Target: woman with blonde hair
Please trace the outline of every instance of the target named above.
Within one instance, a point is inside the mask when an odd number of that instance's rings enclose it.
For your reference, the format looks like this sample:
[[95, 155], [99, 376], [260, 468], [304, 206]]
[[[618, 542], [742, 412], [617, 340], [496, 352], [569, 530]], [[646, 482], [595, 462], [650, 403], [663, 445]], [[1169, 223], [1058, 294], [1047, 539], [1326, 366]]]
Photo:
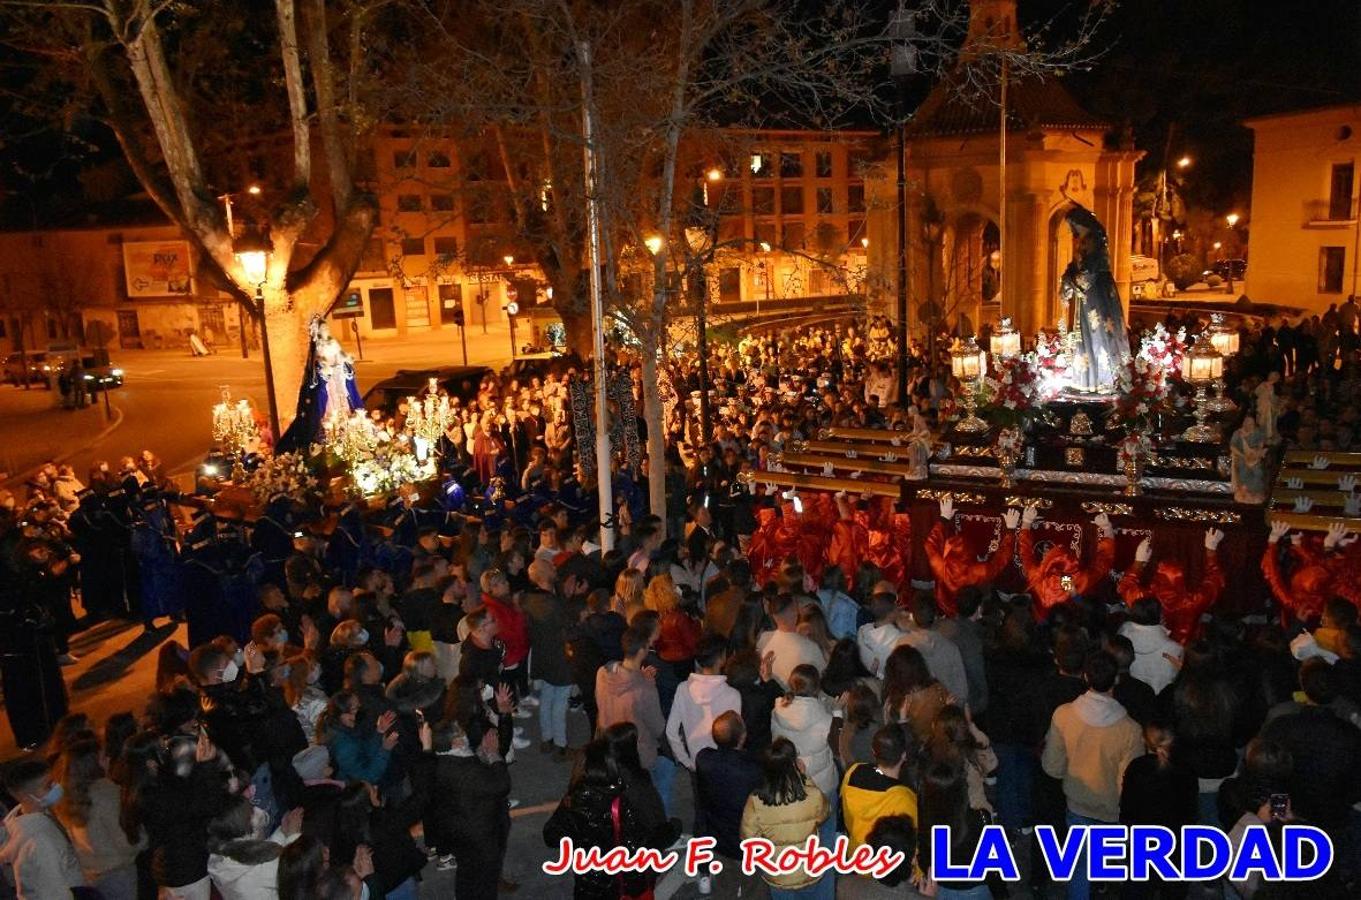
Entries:
[[963, 766], [970, 808], [985, 810], [990, 814], [994, 811], [985, 794], [985, 778], [996, 770], [998, 761], [987, 737], [975, 726], [967, 709], [951, 704], [942, 708], [933, 721], [931, 734], [926, 747], [929, 757], [934, 761], [943, 761]]
[[88, 883], [108, 900], [133, 900], [137, 895], [136, 856], [147, 844], [145, 834], [138, 830], [135, 841], [130, 841], [120, 822], [121, 804], [121, 789], [106, 777], [98, 741], [92, 738], [76, 739], [63, 749], [52, 771], [52, 780], [62, 787], [62, 797], [52, 808], [52, 812], [66, 831]]
[[640, 570], [626, 567], [616, 578], [613, 595], [611, 599], [611, 610], [619, 614], [627, 621], [631, 619], [633, 613], [644, 606], [644, 575]]
[[309, 744], [316, 742], [316, 724], [326, 707], [329, 699], [320, 686], [321, 667], [313, 651], [306, 650], [287, 659], [288, 676], [283, 685], [283, 693], [286, 701], [298, 719]]
[[660, 631], [655, 647], [658, 656], [664, 661], [672, 663], [686, 662], [694, 657], [702, 631], [702, 625], [680, 607], [681, 596], [670, 574], [661, 574], [654, 577], [648, 585], [644, 595], [646, 608], [657, 613], [660, 618]]

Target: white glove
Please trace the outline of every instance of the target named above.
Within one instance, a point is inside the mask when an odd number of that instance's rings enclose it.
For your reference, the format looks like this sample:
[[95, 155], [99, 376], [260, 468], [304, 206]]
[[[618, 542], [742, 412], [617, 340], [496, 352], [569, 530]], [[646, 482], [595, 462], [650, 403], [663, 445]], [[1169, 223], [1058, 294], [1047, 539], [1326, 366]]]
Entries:
[[1299, 497], [1294, 500], [1293, 509], [1294, 513], [1307, 513], [1312, 509], [1314, 502], [1310, 497]]
[[1348, 527], [1344, 523], [1336, 522], [1329, 526], [1327, 533], [1324, 539], [1324, 549], [1327, 551], [1348, 546], [1357, 540], [1357, 535], [1349, 533]]
[[1205, 534], [1204, 541], [1205, 549], [1213, 553], [1225, 537], [1225, 533], [1221, 530], [1214, 528], [1208, 528]]
[[1003, 520], [1005, 527], [1009, 530], [1016, 530], [1021, 520], [1021, 511], [1014, 508], [1010, 508], [1003, 514]]
[[1339, 476], [1337, 484], [1339, 492], [1350, 493], [1354, 492], [1357, 485], [1357, 477], [1354, 475]]
[[1144, 538], [1137, 547], [1135, 553], [1135, 560], [1139, 563], [1146, 563], [1152, 558], [1152, 546], [1150, 538]]
[[1303, 488], [1303, 478], [1296, 476], [1286, 478], [1286, 487], [1293, 490], [1298, 490]]
[[1268, 539], [1269, 543], [1274, 544], [1278, 542], [1284, 535], [1290, 531], [1290, 525], [1286, 523], [1278, 521], [1272, 522]]
[[1021, 524], [1023, 528], [1029, 529], [1033, 527], [1034, 523], [1038, 517], [1038, 510], [1036, 506], [1029, 505], [1024, 508], [1021, 519]]
[[1361, 516], [1361, 494], [1353, 493], [1345, 498], [1344, 503], [1344, 514], [1348, 516], [1355, 517]]
[[947, 521], [952, 521], [954, 514], [954, 504], [952, 499], [948, 496], [942, 498], [939, 502], [940, 517]]
[[1322, 470], [1327, 469], [1330, 463], [1329, 459], [1322, 455], [1316, 455], [1310, 463], [1310, 468], [1314, 470]]
[[1109, 517], [1106, 513], [1100, 513], [1093, 520], [1103, 537], [1113, 537], [1114, 533], [1113, 526]]

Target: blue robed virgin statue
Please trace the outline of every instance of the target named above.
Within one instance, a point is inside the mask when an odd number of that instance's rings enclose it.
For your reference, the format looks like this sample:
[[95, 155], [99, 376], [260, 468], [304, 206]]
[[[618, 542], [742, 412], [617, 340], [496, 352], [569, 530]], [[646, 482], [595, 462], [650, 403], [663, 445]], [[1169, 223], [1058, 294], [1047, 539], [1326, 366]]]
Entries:
[[1065, 217], [1074, 237], [1074, 257], [1062, 276], [1060, 296], [1072, 313], [1071, 326], [1077, 337], [1070, 369], [1073, 389], [1095, 393], [1112, 393], [1117, 371], [1127, 360], [1130, 353], [1123, 310], [1112, 274], [1107, 233], [1095, 216], [1086, 208], [1076, 203]]
[[326, 322], [319, 316], [313, 318], [309, 327], [310, 337], [308, 356], [300, 389], [296, 416], [275, 447], [278, 452], [298, 451], [322, 439], [323, 424], [327, 417], [337, 411], [345, 416], [362, 407], [355, 380], [353, 359], [332, 335]]

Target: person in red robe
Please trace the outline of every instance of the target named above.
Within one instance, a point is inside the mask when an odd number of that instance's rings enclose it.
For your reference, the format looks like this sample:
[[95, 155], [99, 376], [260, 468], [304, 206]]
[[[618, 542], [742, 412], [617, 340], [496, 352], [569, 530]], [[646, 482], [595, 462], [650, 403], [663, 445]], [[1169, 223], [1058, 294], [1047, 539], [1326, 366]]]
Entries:
[[1038, 513], [1034, 506], [1027, 506], [1022, 516], [1020, 542], [1022, 563], [1030, 594], [1034, 599], [1033, 614], [1039, 622], [1045, 620], [1053, 608], [1075, 597], [1093, 593], [1108, 575], [1113, 564], [1115, 545], [1113, 527], [1108, 516], [1102, 513], [1093, 520], [1100, 534], [1091, 562], [1085, 565], [1067, 546], [1053, 545], [1041, 559], [1036, 559], [1034, 538], [1032, 528]]
[[1289, 525], [1273, 521], [1262, 563], [1262, 571], [1275, 598], [1281, 606], [1282, 624], [1288, 624], [1289, 614], [1311, 626], [1318, 621], [1328, 600], [1335, 595], [1355, 593], [1338, 577], [1345, 569], [1336, 562], [1341, 556], [1332, 552], [1345, 548], [1356, 540], [1356, 535], [1349, 535], [1345, 524], [1333, 523], [1323, 540], [1321, 550], [1315, 540], [1305, 535], [1298, 535], [1288, 551], [1292, 561], [1288, 575], [1283, 569], [1278, 543], [1289, 530]]
[[1123, 600], [1129, 605], [1148, 595], [1157, 599], [1162, 610], [1163, 620], [1172, 638], [1183, 645], [1200, 636], [1200, 618], [1217, 601], [1225, 586], [1225, 575], [1217, 560], [1216, 551], [1225, 534], [1221, 530], [1212, 528], [1204, 533], [1205, 567], [1198, 586], [1193, 589], [1186, 583], [1185, 567], [1179, 562], [1165, 559], [1154, 566], [1151, 580], [1145, 578], [1152, 555], [1152, 540], [1145, 537], [1136, 550], [1134, 563], [1121, 579], [1118, 590]]
[[997, 578], [1012, 558], [1015, 542], [1015, 532], [1021, 520], [1021, 511], [1009, 508], [1004, 515], [1005, 530], [996, 550], [984, 560], [980, 560], [975, 548], [971, 547], [962, 534], [956, 532], [952, 523], [954, 512], [953, 501], [947, 498], [940, 501], [940, 516], [926, 539], [925, 546], [928, 561], [935, 583], [934, 595], [937, 607], [943, 616], [954, 617], [957, 611], [956, 599], [962, 589], [972, 586], [988, 584]]

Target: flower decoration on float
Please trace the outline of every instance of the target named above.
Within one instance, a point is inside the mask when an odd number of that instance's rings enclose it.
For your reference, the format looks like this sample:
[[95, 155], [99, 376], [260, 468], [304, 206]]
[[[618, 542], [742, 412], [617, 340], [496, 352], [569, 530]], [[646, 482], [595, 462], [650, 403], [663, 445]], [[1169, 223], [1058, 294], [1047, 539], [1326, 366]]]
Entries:
[[264, 458], [256, 468], [246, 475], [244, 484], [261, 504], [280, 494], [299, 499], [311, 494], [317, 490], [319, 482], [307, 457], [299, 453], [281, 453]]
[[979, 394], [983, 416], [989, 421], [1001, 427], [1022, 428], [1030, 421], [1042, 416], [1043, 412], [1040, 390], [1040, 377], [1033, 362], [1026, 356], [1019, 355], [994, 359], [992, 373], [981, 380]]
[[1160, 417], [1174, 413], [1185, 402], [1175, 386], [1174, 378], [1180, 374], [1187, 349], [1184, 329], [1172, 334], [1160, 323], [1142, 335], [1139, 351], [1125, 362], [1116, 373], [1116, 402], [1107, 420], [1107, 427], [1124, 427], [1132, 432], [1150, 434], [1155, 431]]
[[1033, 364], [1038, 376], [1038, 389], [1041, 401], [1053, 400], [1070, 384], [1071, 342], [1067, 335], [1047, 329], [1037, 333], [1035, 349], [1032, 354]]

